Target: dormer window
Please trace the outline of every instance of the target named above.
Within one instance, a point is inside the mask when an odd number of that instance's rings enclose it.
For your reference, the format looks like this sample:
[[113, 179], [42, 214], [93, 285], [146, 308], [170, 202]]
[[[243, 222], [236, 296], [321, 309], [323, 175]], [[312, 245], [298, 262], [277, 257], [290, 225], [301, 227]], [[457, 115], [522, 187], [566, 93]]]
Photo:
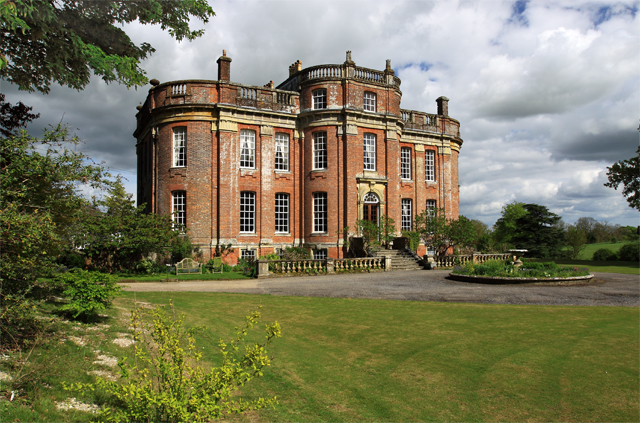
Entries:
[[376, 110], [376, 93], [370, 92], [364, 92], [364, 110], [366, 111], [375, 112]]
[[312, 92], [313, 102], [313, 109], [326, 109], [327, 107], [326, 94], [326, 89], [317, 89]]

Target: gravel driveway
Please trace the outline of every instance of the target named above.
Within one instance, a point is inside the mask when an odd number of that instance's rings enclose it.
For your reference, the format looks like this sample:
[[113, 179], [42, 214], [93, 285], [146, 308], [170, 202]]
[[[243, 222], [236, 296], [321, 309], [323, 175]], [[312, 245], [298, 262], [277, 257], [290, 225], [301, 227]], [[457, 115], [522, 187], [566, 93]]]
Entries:
[[443, 270], [423, 271], [401, 271], [364, 274], [332, 275], [245, 280], [211, 281], [151, 282], [124, 283], [124, 290], [140, 292], [153, 291], [215, 292], [261, 294], [292, 296], [339, 297], [423, 301], [504, 304], [575, 305], [592, 306], [617, 306], [640, 307], [640, 276], [608, 273], [594, 273], [595, 277], [587, 284], [570, 286], [521, 284], [517, 285], [490, 285], [455, 281], [447, 278], [449, 271]]

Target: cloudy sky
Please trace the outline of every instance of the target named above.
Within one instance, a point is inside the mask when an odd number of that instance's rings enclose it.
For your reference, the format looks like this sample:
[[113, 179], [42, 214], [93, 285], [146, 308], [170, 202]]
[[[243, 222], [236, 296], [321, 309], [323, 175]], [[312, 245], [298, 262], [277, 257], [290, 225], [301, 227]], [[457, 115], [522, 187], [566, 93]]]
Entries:
[[[489, 0], [407, 1], [320, 1], [316, 0], [210, 1], [217, 15], [205, 26], [206, 34], [197, 41], [178, 43], [158, 28], [133, 24], [124, 27], [135, 43], [150, 42], [158, 51], [142, 65], [149, 77], [163, 82], [180, 79], [217, 79], [217, 59], [225, 48], [232, 59], [231, 80], [261, 86], [272, 80], [277, 84], [287, 78], [289, 65], [299, 59], [305, 67], [321, 64], [340, 64], [349, 49], [357, 65], [382, 70], [387, 58], [402, 81], [402, 108], [436, 113], [436, 98], [443, 95], [450, 99], [449, 114], [460, 121], [463, 145], [460, 157], [460, 214], [493, 225], [503, 206], [513, 201], [542, 203], [570, 224], [583, 215], [623, 225], [639, 225], [639, 213], [630, 208], [621, 193], [605, 186], [607, 165], [633, 156], [639, 143], [640, 93], [640, 1], [607, 2], [570, 0], [510, 1]], [[50, 123], [67, 122], [85, 142], [83, 151], [128, 179], [127, 189], [135, 194], [136, 162], [134, 133], [136, 106], [145, 100], [148, 87], [132, 90], [94, 78], [82, 93], [55, 85], [49, 95], [22, 93], [5, 81], [0, 82], [0, 89], [11, 103], [22, 101], [42, 115], [29, 129], [34, 132]]]

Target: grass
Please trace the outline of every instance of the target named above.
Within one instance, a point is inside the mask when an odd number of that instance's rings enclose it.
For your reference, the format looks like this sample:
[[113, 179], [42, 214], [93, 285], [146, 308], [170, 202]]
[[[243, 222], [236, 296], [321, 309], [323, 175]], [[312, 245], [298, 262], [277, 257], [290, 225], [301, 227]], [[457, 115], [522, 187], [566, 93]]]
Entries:
[[161, 275], [122, 275], [120, 281], [123, 282], [130, 282], [134, 281], [141, 282], [158, 282], [167, 281], [167, 279], [174, 281], [177, 280], [220, 280], [243, 279], [253, 279], [253, 278], [238, 272], [224, 272], [226, 273], [204, 274], [183, 274], [175, 275], [177, 274]]
[[[591, 272], [618, 273], [623, 274], [640, 275], [640, 262], [608, 261], [575, 260], [574, 260], [553, 259], [556, 264], [563, 266], [586, 267]], [[544, 262], [550, 259], [531, 259], [527, 258], [526, 260]]]
[[592, 260], [594, 252], [598, 250], [603, 248], [608, 249], [615, 252], [618, 252], [622, 246], [629, 243], [633, 243], [638, 241], [627, 242], [623, 241], [615, 243], [608, 242], [591, 244], [587, 244], [584, 249], [581, 253], [579, 258], [582, 260]]
[[62, 386], [62, 382], [71, 383], [79, 382], [88, 383], [95, 378], [88, 372], [99, 371], [115, 374], [117, 370], [111, 367], [94, 363], [100, 355], [118, 357], [128, 354], [127, 350], [117, 346], [112, 341], [127, 332], [128, 321], [125, 316], [126, 312], [120, 309], [108, 310], [109, 316], [94, 324], [85, 324], [62, 319], [52, 312], [44, 315], [48, 319], [47, 329], [32, 349], [27, 349], [20, 353], [13, 352], [5, 354], [0, 364], [0, 370], [9, 373], [13, 379], [12, 383], [0, 382], [0, 391], [3, 397], [10, 398], [12, 390], [15, 394], [14, 402], [0, 401], [0, 413], [3, 421], [48, 422], [88, 422], [95, 418], [93, 414], [80, 411], [64, 411], [57, 408], [56, 404], [74, 396], [84, 403], [94, 403], [101, 398], [97, 393], [87, 393], [87, 397], [82, 399], [76, 394], [65, 391]]
[[[284, 337], [277, 340], [270, 350], [274, 362], [264, 378], [246, 388], [247, 397], [278, 395], [280, 404], [276, 409], [250, 413], [233, 419], [240, 422], [310, 421], [638, 421], [640, 318], [637, 308], [490, 305], [204, 293], [126, 293], [115, 302], [122, 309], [129, 309], [135, 300], [167, 305], [172, 298], [178, 312], [187, 313], [187, 325], [206, 325], [210, 330], [198, 336], [198, 346], [210, 359], [220, 338], [228, 339], [249, 311], [262, 304], [263, 322], [280, 321]], [[109, 328], [103, 332], [71, 328], [87, 337], [89, 343], [81, 348], [67, 341], [60, 345], [61, 351], [48, 350], [40, 360], [47, 360], [47, 353], [59, 358], [47, 382], [52, 389], [40, 388], [38, 398], [18, 407], [13, 404], [0, 406], [4, 421], [89, 421], [91, 414], [51, 412], [53, 401], [65, 396], [75, 396], [84, 402], [97, 401], [96, 393], [88, 393], [86, 398], [61, 392], [54, 386], [62, 380], [70, 382], [84, 379], [98, 349], [122, 354], [109, 340], [127, 324], [113, 309]]]

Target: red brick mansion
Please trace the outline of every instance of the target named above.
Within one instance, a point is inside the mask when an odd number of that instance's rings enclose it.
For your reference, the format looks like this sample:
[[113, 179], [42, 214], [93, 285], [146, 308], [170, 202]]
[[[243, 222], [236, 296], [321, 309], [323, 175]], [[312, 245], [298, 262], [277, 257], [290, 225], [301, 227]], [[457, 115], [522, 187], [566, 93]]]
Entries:
[[458, 121], [448, 116], [448, 98], [437, 98], [437, 114], [401, 109], [400, 80], [387, 62], [385, 71], [357, 67], [348, 51], [346, 61], [339, 65], [319, 65], [303, 69], [299, 61], [290, 66], [288, 79], [275, 87], [273, 82], [260, 87], [231, 82], [230, 71], [231, 59], [224, 54], [218, 58], [218, 80], [187, 80], [162, 83], [154, 80], [146, 100], [137, 113], [138, 204], [145, 203], [148, 211], [172, 215], [176, 221], [186, 225], [191, 241], [200, 247], [206, 260], [217, 245], [231, 244], [235, 250], [226, 260], [233, 263], [240, 257], [264, 255], [292, 245], [310, 248], [316, 257], [345, 257], [344, 236], [338, 233], [348, 226], [352, 235], [358, 219], [377, 221], [382, 214], [395, 219], [397, 231], [410, 229], [414, 216], [427, 208], [443, 208], [448, 217], [457, 217], [459, 208], [458, 157], [462, 143]]

